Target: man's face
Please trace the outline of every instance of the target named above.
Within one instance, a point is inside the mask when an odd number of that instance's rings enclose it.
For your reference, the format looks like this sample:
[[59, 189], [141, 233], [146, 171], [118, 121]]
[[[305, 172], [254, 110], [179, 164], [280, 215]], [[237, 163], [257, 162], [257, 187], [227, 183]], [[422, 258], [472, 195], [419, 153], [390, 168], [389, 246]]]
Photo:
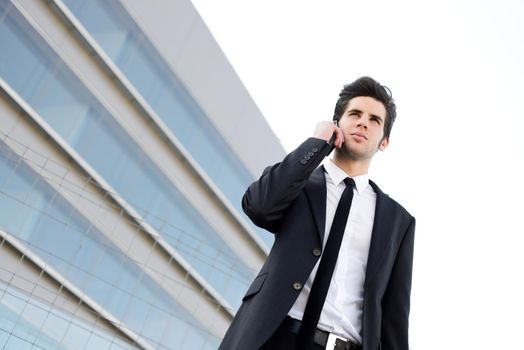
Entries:
[[388, 138], [384, 138], [384, 125], [386, 118], [386, 110], [383, 103], [371, 97], [363, 96], [359, 96], [351, 99], [348, 103], [345, 111], [339, 121], [339, 126], [344, 134], [344, 143], [340, 151], [353, 159], [371, 159], [378, 149], [382, 151], [387, 147], [389, 141]]

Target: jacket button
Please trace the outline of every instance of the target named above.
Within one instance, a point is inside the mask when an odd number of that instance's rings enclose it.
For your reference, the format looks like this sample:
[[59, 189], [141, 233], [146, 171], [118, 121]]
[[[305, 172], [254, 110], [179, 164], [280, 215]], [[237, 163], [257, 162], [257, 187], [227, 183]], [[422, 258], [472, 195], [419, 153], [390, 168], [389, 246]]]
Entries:
[[316, 153], [317, 151], [318, 153], [318, 147], [317, 149], [316, 147], [311, 150]]
[[320, 256], [322, 252], [321, 249], [317, 248], [314, 248], [312, 252], [315, 257], [319, 257]]
[[314, 156], [314, 153], [312, 152], [308, 152], [307, 155], [311, 157], [312, 156]]
[[298, 282], [294, 282], [293, 285], [293, 289], [297, 290], [297, 291], [302, 289], [302, 284]]
[[307, 164], [307, 160], [306, 159], [302, 159], [300, 162], [301, 164], [306, 165]]

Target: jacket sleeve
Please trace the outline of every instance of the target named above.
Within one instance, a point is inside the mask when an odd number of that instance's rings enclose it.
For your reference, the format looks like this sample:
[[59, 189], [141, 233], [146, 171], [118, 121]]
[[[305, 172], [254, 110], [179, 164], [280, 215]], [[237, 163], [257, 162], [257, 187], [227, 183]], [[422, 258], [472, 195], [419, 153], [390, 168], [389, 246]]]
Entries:
[[408, 336], [411, 288], [415, 225], [415, 218], [412, 218], [411, 222], [404, 236], [399, 249], [386, 291], [382, 300], [382, 323], [381, 340], [382, 350], [409, 350]]
[[249, 186], [242, 199], [242, 206], [245, 213], [256, 225], [265, 229], [273, 233], [276, 233], [281, 219], [285, 211], [293, 201], [300, 193], [314, 169], [318, 167], [324, 158], [330, 153], [331, 146], [324, 140], [311, 137], [301, 144], [297, 149], [290, 153], [280, 162], [265, 169], [262, 175], [259, 179]]

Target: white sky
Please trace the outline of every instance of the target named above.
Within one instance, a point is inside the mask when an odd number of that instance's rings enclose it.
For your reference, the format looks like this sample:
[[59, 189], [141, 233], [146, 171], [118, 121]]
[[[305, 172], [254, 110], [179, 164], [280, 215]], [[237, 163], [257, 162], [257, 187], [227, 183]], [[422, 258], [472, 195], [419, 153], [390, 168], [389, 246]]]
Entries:
[[524, 77], [524, 1], [514, 0], [482, 1], [290, 1], [192, 0], [257, 104], [286, 149], [291, 150], [313, 133], [317, 121], [331, 119], [335, 102], [342, 85], [364, 75], [370, 75], [391, 88], [398, 107], [398, 117], [392, 131], [390, 147], [375, 158], [370, 175], [384, 191], [403, 204], [417, 219], [417, 223], [410, 331], [411, 348], [416, 350], [449, 349], [524, 349], [522, 338], [524, 309], [524, 230], [522, 226], [524, 190], [523, 99]]

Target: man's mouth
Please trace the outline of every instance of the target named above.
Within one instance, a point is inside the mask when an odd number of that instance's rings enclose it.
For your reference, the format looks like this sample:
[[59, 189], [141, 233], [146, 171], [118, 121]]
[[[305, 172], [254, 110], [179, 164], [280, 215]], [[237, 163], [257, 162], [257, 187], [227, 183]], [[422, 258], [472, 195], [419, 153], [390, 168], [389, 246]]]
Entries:
[[351, 135], [361, 139], [363, 139], [367, 140], [366, 134], [365, 136], [363, 133], [357, 132], [353, 132], [355, 133], [351, 133]]

